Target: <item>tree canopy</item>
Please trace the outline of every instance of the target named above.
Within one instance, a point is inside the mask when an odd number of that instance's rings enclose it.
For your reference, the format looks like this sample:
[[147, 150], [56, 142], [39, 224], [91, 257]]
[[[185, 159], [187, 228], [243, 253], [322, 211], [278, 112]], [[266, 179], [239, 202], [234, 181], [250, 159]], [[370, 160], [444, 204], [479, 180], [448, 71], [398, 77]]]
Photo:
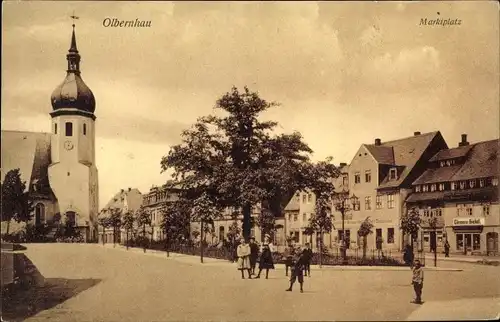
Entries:
[[26, 222], [30, 221], [33, 215], [33, 203], [26, 188], [26, 182], [21, 180], [20, 168], [9, 170], [6, 174], [3, 182], [1, 191], [2, 195], [2, 202], [1, 209], [2, 221], [7, 221], [7, 235], [8, 233], [8, 228], [11, 220], [13, 219], [17, 222]]
[[215, 109], [218, 115], [211, 115], [199, 118], [190, 129], [183, 131], [181, 143], [172, 147], [161, 161], [162, 172], [173, 168], [174, 182], [182, 187], [186, 192], [183, 197], [194, 201], [205, 193], [205, 199], [210, 200], [215, 207], [241, 207], [243, 214], [243, 236], [249, 238], [251, 226], [251, 207], [265, 201], [271, 214], [279, 217], [283, 208], [283, 199], [290, 197], [290, 193], [316, 185], [324, 179], [318, 181], [319, 169], [312, 166], [308, 155], [313, 152], [302, 139], [301, 133], [296, 132], [289, 134], [279, 134], [273, 133], [278, 124], [272, 121], [259, 121], [262, 113], [279, 104], [273, 102], [269, 102], [259, 97], [258, 93], [252, 92], [246, 87], [242, 93], [234, 86], [230, 91], [217, 100]]

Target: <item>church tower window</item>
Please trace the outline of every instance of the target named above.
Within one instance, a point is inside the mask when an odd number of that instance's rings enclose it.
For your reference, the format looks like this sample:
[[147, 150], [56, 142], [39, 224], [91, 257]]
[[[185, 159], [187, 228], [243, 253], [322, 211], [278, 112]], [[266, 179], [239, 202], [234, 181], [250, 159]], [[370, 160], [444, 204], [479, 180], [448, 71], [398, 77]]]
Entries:
[[54, 126], [54, 133], [57, 134], [57, 123], [55, 123]]
[[87, 131], [86, 124], [85, 122], [83, 125], [83, 135], [86, 135]]
[[72, 136], [73, 132], [73, 124], [70, 122], [66, 122], [65, 127], [66, 125], [66, 136]]

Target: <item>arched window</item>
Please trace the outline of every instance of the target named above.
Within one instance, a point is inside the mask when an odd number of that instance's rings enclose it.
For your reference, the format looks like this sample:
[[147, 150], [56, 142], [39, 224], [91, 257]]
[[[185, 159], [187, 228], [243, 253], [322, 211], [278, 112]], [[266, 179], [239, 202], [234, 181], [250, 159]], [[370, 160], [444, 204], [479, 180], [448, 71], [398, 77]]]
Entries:
[[45, 223], [45, 208], [44, 204], [40, 203], [36, 205], [35, 210], [35, 224], [38, 225]]

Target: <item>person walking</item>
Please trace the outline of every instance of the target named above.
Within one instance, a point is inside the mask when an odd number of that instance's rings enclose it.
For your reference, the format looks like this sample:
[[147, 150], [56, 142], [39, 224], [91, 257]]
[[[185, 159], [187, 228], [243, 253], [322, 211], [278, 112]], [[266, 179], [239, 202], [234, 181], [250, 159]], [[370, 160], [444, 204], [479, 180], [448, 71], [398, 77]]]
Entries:
[[270, 240], [270, 236], [269, 235], [265, 235], [264, 243], [261, 245], [261, 249], [260, 251], [261, 253], [259, 265], [259, 270], [258, 275], [254, 278], [260, 278], [260, 275], [263, 269], [267, 270], [266, 271], [266, 279], [268, 279], [269, 268], [270, 269], [274, 269], [274, 265], [272, 255], [273, 250], [274, 252], [274, 248]]
[[255, 241], [255, 237], [251, 237], [250, 240], [250, 261], [251, 271], [252, 275], [255, 275], [255, 269], [258, 257], [259, 252], [259, 248]]
[[412, 282], [414, 289], [416, 297], [416, 299], [411, 302], [417, 304], [421, 304], [423, 303], [421, 299], [424, 277], [424, 273], [419, 260], [415, 260], [413, 270]]
[[251, 252], [249, 244], [248, 245], [246, 241], [243, 237], [239, 246], [238, 244], [237, 251], [238, 260], [237, 264], [238, 268], [241, 272], [241, 278], [244, 279], [244, 271], [247, 270], [248, 272], [248, 278], [251, 279], [251, 273], [250, 256]]
[[303, 293], [304, 273], [306, 261], [306, 256], [304, 252], [300, 250], [300, 248], [296, 250], [295, 255], [293, 260], [294, 264], [292, 268], [291, 276], [290, 281], [290, 285], [288, 289], [285, 290], [288, 291], [292, 291], [294, 283], [295, 283], [297, 279], [300, 285], [300, 292]]
[[304, 275], [307, 276], [311, 277], [310, 266], [312, 260], [313, 254], [312, 250], [309, 243], [306, 243], [305, 245], [305, 249], [303, 250], [304, 260]]
[[413, 261], [412, 250], [411, 246], [408, 244], [406, 244], [404, 249], [404, 253], [403, 258], [406, 265], [410, 266]]
[[292, 270], [293, 264], [294, 248], [291, 243], [286, 247], [286, 248], [283, 255], [283, 258], [285, 262], [285, 272], [287, 277], [288, 275], [289, 267], [291, 272]]
[[445, 257], [449, 257], [450, 244], [449, 243], [447, 239], [446, 238], [444, 246], [445, 252]]

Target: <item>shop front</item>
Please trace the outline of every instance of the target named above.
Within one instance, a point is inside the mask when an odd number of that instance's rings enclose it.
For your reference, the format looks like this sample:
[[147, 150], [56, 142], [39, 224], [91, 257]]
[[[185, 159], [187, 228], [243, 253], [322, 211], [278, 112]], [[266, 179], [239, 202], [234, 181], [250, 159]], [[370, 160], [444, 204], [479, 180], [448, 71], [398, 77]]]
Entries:
[[486, 237], [483, 231], [485, 219], [481, 217], [466, 217], [468, 218], [459, 217], [453, 219], [452, 226], [454, 236], [454, 240], [449, 240], [450, 245], [454, 246], [456, 252], [460, 252], [466, 254], [478, 254], [486, 252]]

